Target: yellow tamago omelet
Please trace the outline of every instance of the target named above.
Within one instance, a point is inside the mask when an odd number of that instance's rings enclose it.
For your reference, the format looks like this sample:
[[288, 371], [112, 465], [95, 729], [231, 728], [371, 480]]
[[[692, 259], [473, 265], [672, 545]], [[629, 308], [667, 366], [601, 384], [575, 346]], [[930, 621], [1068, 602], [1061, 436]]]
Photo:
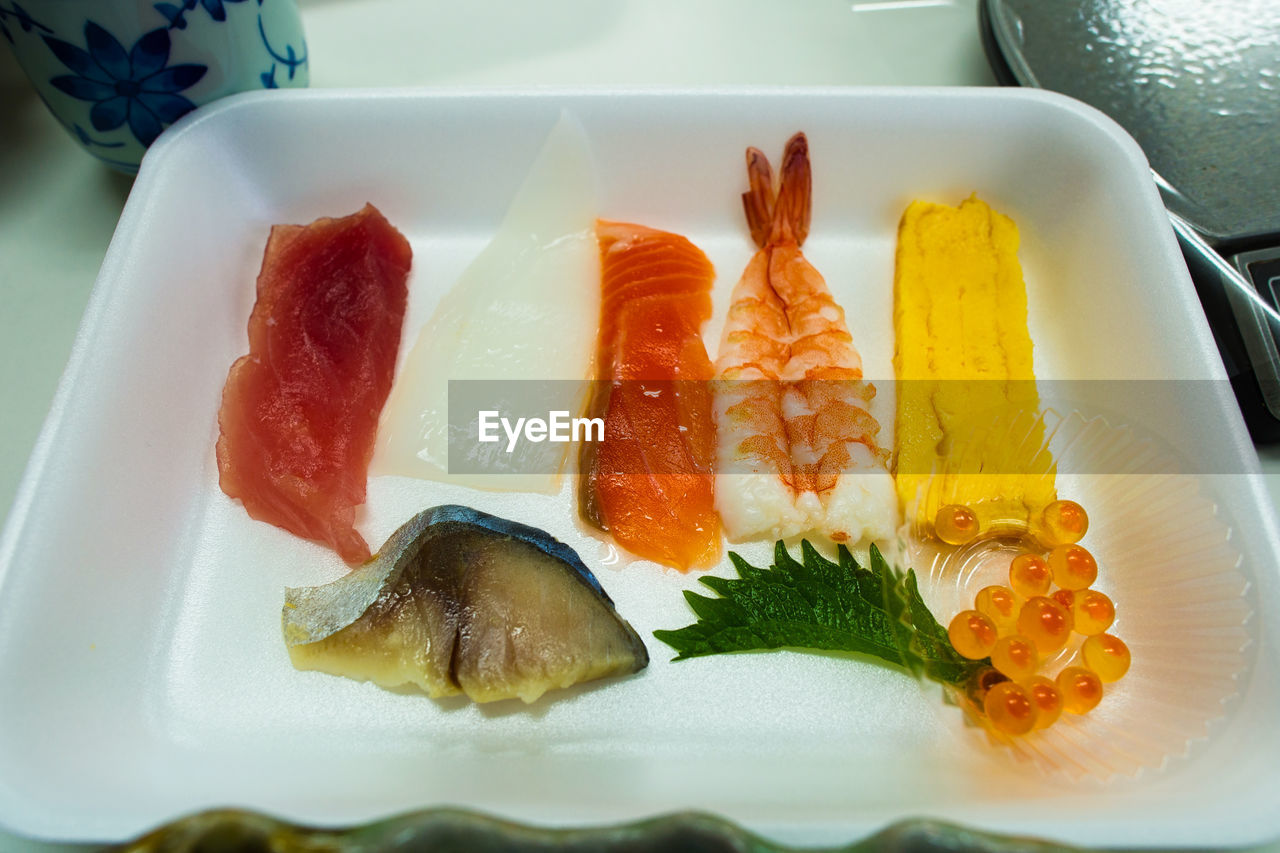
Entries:
[[1018, 257], [1019, 234], [1015, 223], [974, 196], [954, 207], [915, 200], [906, 210], [899, 227], [894, 288], [895, 370], [898, 382], [894, 471], [899, 499], [907, 516], [928, 528], [939, 507], [954, 502], [974, 509], [983, 530], [1001, 522], [1028, 523], [1055, 497], [1053, 462], [1046, 450], [1033, 369], [1032, 344], [1027, 325], [1027, 298]]

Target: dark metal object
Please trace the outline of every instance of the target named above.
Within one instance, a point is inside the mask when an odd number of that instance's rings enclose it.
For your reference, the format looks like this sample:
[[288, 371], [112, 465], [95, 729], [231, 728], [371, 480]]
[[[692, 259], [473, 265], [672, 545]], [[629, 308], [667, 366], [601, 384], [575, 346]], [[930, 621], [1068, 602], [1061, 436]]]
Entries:
[[1280, 4], [1268, 0], [988, 0], [993, 35], [1019, 84], [1057, 90], [1089, 103], [1116, 119], [1137, 139], [1155, 170], [1165, 179], [1164, 192], [1169, 208], [1197, 227], [1213, 244], [1239, 244], [1280, 234], [1280, 181], [1274, 171], [1280, 167]]
[[980, 5], [982, 38], [994, 71], [1002, 83], [1049, 88], [1075, 97], [1106, 112], [1134, 136], [1148, 157], [1254, 439], [1280, 440], [1280, 287], [1270, 287], [1280, 255], [1280, 3], [1264, 0], [985, 0]]

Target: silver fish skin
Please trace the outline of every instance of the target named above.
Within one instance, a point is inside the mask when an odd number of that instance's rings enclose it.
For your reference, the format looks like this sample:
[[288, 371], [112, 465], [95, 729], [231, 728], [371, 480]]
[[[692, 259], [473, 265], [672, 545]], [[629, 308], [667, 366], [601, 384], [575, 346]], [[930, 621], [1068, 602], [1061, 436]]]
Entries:
[[464, 694], [478, 703], [515, 698], [531, 703], [550, 690], [606, 676], [634, 673], [648, 665], [648, 654], [638, 634], [619, 615], [598, 581], [573, 550], [541, 530], [456, 504], [425, 509], [397, 530], [370, 561], [344, 577], [327, 585], [287, 589], [282, 618], [284, 638], [295, 668], [321, 671], [391, 687], [414, 684], [433, 697]]

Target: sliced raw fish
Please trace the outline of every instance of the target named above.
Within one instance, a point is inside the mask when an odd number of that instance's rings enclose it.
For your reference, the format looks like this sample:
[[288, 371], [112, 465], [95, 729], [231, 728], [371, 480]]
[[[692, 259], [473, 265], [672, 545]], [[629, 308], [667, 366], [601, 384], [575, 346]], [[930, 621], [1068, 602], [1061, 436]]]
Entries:
[[584, 520], [611, 533], [617, 542], [634, 554], [683, 570], [710, 565], [720, 554], [720, 528], [713, 501], [715, 438], [710, 382], [713, 370], [701, 338], [701, 328], [710, 315], [714, 269], [703, 253], [683, 236], [637, 225], [601, 221], [597, 229], [601, 252], [603, 301], [597, 358], [598, 380], [588, 414], [605, 419], [604, 441], [582, 443], [580, 455], [579, 507]]
[[[484, 406], [514, 419], [531, 401], [540, 405], [542, 418], [552, 410], [579, 411], [585, 399], [596, 325], [600, 310], [598, 253], [593, 228], [595, 217], [595, 179], [587, 137], [577, 122], [564, 115], [549, 134], [492, 241], [459, 277], [422, 329], [397, 379], [382, 419], [373, 467], [374, 473], [403, 475], [486, 489], [554, 492], [569, 446], [565, 443], [526, 444], [516, 454], [505, 454], [503, 444], [486, 446], [497, 451], [488, 464], [469, 471], [450, 471], [450, 381], [456, 394], [467, 395], [466, 381]], [[474, 434], [460, 436], [468, 452], [481, 450]], [[503, 380], [499, 383], [479, 383], [471, 380]]]
[[283, 616], [284, 636], [294, 665], [391, 687], [414, 683], [433, 698], [464, 693], [478, 703], [517, 697], [530, 703], [549, 690], [607, 676], [633, 673], [647, 666], [648, 654], [637, 633], [619, 617], [610, 598], [572, 549], [540, 530], [462, 506], [450, 505], [424, 510], [395, 532], [371, 562], [329, 585], [287, 590]]
[[257, 283], [257, 298], [248, 324], [249, 353], [233, 363], [223, 393], [216, 451], [221, 489], [230, 497], [240, 499], [250, 516], [332, 547], [351, 565], [368, 559], [369, 548], [354, 526], [355, 508], [365, 501], [367, 469], [372, 455], [379, 414], [391, 387], [407, 299], [406, 282], [413, 254], [408, 242], [371, 204], [349, 217], [320, 219], [307, 226], [279, 225], [272, 228]]

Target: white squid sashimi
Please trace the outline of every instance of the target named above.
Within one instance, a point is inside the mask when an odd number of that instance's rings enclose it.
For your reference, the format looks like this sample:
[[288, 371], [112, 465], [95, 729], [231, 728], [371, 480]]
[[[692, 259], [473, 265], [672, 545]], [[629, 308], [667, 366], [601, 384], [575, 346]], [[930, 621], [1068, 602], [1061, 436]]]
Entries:
[[[423, 327], [396, 381], [382, 415], [372, 472], [416, 477], [478, 488], [554, 493], [569, 443], [521, 441], [514, 453], [507, 453], [508, 440], [500, 427], [488, 433], [500, 439], [492, 443], [478, 443], [477, 410], [496, 410], [513, 421], [534, 407], [544, 419], [551, 410], [566, 410], [576, 416], [583, 408], [600, 310], [599, 257], [594, 228], [596, 213], [595, 178], [587, 138], [577, 122], [563, 114], [548, 136], [494, 238], [462, 274]], [[451, 379], [455, 405], [453, 466], [449, 446]], [[492, 382], [460, 384], [457, 380], [501, 380]]]

